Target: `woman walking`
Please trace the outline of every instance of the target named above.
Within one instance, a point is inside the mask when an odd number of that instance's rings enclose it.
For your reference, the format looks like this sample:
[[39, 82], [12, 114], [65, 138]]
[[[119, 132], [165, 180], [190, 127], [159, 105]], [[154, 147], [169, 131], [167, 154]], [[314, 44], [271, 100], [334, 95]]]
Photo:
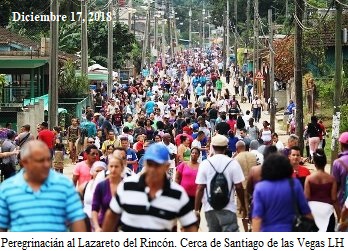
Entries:
[[109, 207], [110, 202], [112, 197], [116, 194], [117, 187], [122, 180], [122, 174], [124, 169], [123, 160], [116, 157], [112, 157], [109, 161], [108, 167], [109, 173], [108, 177], [97, 185], [93, 196], [92, 211], [92, 225], [95, 232], [99, 232], [102, 230], [101, 228], [104, 218], [106, 212]]
[[178, 162], [179, 164], [183, 162], [187, 162], [190, 161], [191, 154], [190, 147], [190, 141], [188, 137], [184, 135], [182, 135], [181, 137], [180, 135], [180, 140], [181, 144], [178, 147], [178, 155], [177, 153]]
[[280, 154], [272, 154], [263, 162], [261, 173], [262, 181], [259, 182], [255, 188], [253, 195], [252, 224], [252, 230], [255, 232], [291, 232], [294, 218], [295, 216], [295, 209], [293, 206], [293, 198], [296, 198], [297, 203], [299, 210], [304, 216], [312, 219], [311, 211], [303, 192], [302, 187], [298, 179], [292, 179], [293, 169], [288, 158]]
[[317, 149], [313, 154], [313, 158], [314, 164], [317, 170], [315, 173], [313, 173], [306, 178], [304, 190], [305, 195], [308, 201], [314, 217], [314, 219], [318, 227], [320, 232], [335, 232], [335, 221], [334, 210], [336, 213], [336, 215], [340, 216], [340, 211], [339, 206], [337, 200], [337, 184], [335, 178], [331, 175], [325, 172], [325, 167], [327, 163], [326, 155], [322, 149]]
[[67, 132], [67, 136], [69, 144], [69, 148], [70, 158], [72, 162], [72, 164], [75, 164], [77, 159], [76, 142], [79, 137], [80, 139], [80, 129], [78, 125], [78, 120], [74, 118], [71, 120], [71, 124], [68, 128]]
[[197, 147], [193, 147], [191, 150], [191, 160], [187, 162], [183, 162], [177, 166], [175, 180], [175, 182], [179, 184], [184, 188], [187, 193], [189, 197], [189, 202], [191, 210], [194, 210], [194, 206], [196, 190], [197, 185], [195, 183], [196, 178], [199, 166], [199, 164], [198, 160], [200, 156], [200, 151]]

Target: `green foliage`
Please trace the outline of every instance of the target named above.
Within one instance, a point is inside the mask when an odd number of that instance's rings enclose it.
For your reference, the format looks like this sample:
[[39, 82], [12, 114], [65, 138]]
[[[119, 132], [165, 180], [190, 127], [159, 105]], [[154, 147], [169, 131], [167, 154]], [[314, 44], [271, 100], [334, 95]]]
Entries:
[[345, 104], [341, 106], [340, 125], [340, 131], [343, 132], [348, 131], [348, 119], [347, 121], [348, 115], [348, 104]]
[[5, 75], [4, 74], [0, 74], [0, 97], [2, 97], [3, 88], [6, 82]]
[[334, 94], [334, 84], [333, 80], [328, 79], [326, 80], [317, 80], [316, 82], [316, 86], [317, 90], [318, 100], [326, 107], [332, 106], [332, 102]]
[[[139, 46], [133, 34], [129, 32], [128, 26], [124, 25], [120, 23], [116, 23], [114, 27], [114, 37], [113, 41], [114, 59], [114, 69], [122, 67], [127, 59], [133, 58], [135, 61], [141, 54]], [[107, 47], [108, 31], [107, 22], [88, 22], [88, 47], [90, 60], [104, 66], [107, 66]], [[80, 31], [81, 27], [79, 22], [74, 22], [70, 23], [66, 22], [61, 24], [60, 28], [59, 49], [71, 54], [75, 54], [80, 51], [81, 45], [80, 47], [81, 35]]]
[[88, 94], [88, 90], [89, 84], [87, 76], [84, 76], [76, 77], [76, 66], [73, 62], [69, 60], [64, 65], [59, 73], [58, 79], [59, 89], [59, 95], [60, 97], [69, 98], [73, 98], [84, 97]]
[[313, 15], [311, 21], [312, 25], [316, 28], [308, 30], [304, 30], [303, 35], [303, 45], [304, 59], [305, 65], [309, 66], [313, 72], [320, 76], [328, 76], [331, 72], [330, 66], [327, 64], [326, 55], [325, 36], [321, 35], [330, 32], [334, 33], [334, 18], [327, 18], [324, 20], [322, 20], [322, 17]]

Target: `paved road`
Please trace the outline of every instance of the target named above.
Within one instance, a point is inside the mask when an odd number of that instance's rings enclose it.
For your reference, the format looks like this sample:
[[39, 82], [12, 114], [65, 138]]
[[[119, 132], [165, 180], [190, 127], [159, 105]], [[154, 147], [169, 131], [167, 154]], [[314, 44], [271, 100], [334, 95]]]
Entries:
[[[282, 130], [282, 126], [280, 123], [276, 123], [276, 130], [280, 136], [280, 140], [284, 143], [286, 143], [287, 137], [285, 134], [285, 131]], [[204, 232], [208, 231], [207, 225], [204, 213], [202, 211], [201, 218], [200, 231]], [[72, 174], [74, 166], [73, 164], [67, 164], [64, 169], [64, 174], [68, 176], [68, 177], [72, 177]], [[266, 120], [269, 121], [269, 114], [266, 113], [268, 112], [262, 112], [260, 122], [261, 120], [261, 123], [255, 125], [262, 129], [262, 121]], [[225, 79], [223, 78], [222, 78], [224, 85], [223, 89], [228, 88], [231, 94], [234, 94], [234, 89], [232, 84], [228, 85], [225, 83]], [[240, 103], [240, 104], [242, 111], [250, 110], [252, 104], [248, 103]], [[238, 222], [240, 227], [240, 231], [244, 231], [242, 224], [241, 218], [238, 218]], [[191, 95], [192, 99], [191, 101], [195, 102], [193, 95]], [[238, 100], [240, 100], [240, 97], [237, 97]], [[69, 162], [71, 161], [67, 160], [68, 163], [71, 163]]]

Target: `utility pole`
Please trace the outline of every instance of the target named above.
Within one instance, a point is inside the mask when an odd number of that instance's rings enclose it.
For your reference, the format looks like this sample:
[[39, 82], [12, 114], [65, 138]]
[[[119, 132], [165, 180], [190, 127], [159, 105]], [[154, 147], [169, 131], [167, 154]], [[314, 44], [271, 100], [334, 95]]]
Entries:
[[129, 33], [131, 33], [132, 25], [132, 10], [133, 12], [132, 6], [132, 2], [134, 1], [130, 0], [129, 0], [128, 7], [129, 7], [128, 16], [128, 23]]
[[295, 0], [295, 15], [297, 16], [298, 22], [295, 22], [295, 37], [294, 54], [295, 60], [294, 69], [295, 67], [294, 76], [295, 85], [296, 105], [295, 119], [296, 121], [296, 134], [299, 138], [299, 147], [301, 148], [301, 152], [303, 152], [304, 146], [303, 132], [304, 128], [304, 124], [303, 119], [304, 119], [303, 112], [303, 100], [302, 77], [302, 56], [303, 52], [302, 43], [303, 38], [302, 29], [300, 26], [299, 22], [302, 22], [303, 18], [303, 14], [304, 4], [303, 0]]
[[211, 18], [209, 10], [208, 11], [208, 47], [210, 45], [211, 35], [211, 29], [210, 18]]
[[250, 18], [251, 0], [247, 0], [247, 8], [246, 12], [247, 18], [246, 38], [245, 39], [246, 48], [248, 48], [249, 44], [249, 39], [250, 25], [251, 21]]
[[203, 2], [202, 17], [202, 47], [204, 50], [205, 38], [205, 9], [204, 0], [201, 2]]
[[191, 3], [189, 13], [189, 47], [191, 50], [192, 46], [192, 7], [191, 9], [192, 5], [192, 0], [191, 1]]
[[226, 9], [227, 13], [226, 14], [226, 48], [226, 64], [224, 64], [224, 75], [226, 72], [226, 70], [229, 65], [230, 61], [230, 31], [229, 33], [230, 25], [230, 20], [229, 16], [230, 8], [230, 0], [227, 0], [227, 4]]
[[238, 30], [237, 26], [238, 20], [237, 22], [238, 18], [237, 14], [238, 12], [238, 0], [234, 0], [234, 17], [235, 21], [234, 34], [235, 39], [234, 52], [235, 56], [236, 66], [238, 66]]
[[178, 33], [176, 23], [177, 18], [176, 17], [176, 13], [174, 9], [174, 11], [173, 27], [174, 35], [175, 47], [179, 46], [178, 45]]
[[286, 9], [285, 14], [286, 12], [285, 19], [287, 20], [289, 16], [289, 0], [286, 0]]
[[149, 36], [148, 31], [149, 31], [148, 27], [149, 19], [149, 8], [150, 0], [148, 3], [147, 10], [145, 26], [144, 33], [143, 44], [142, 53], [142, 57], [141, 68], [143, 68], [145, 66], [146, 62], [147, 46], [149, 38], [148, 38]]
[[158, 39], [157, 41], [158, 37], [158, 11], [157, 0], [155, 0], [155, 4], [154, 19], [154, 47], [156, 51], [157, 53], [158, 51]]
[[253, 66], [254, 88], [254, 95], [261, 92], [259, 91], [260, 86], [257, 82], [261, 80], [256, 80], [255, 77], [259, 69], [258, 56], [258, 42], [259, 34], [258, 15], [259, 1], [257, 0], [255, 0], [254, 4], [254, 41], [253, 50], [254, 48], [253, 55]]
[[275, 130], [275, 111], [276, 113], [275, 107], [274, 86], [274, 58], [273, 39], [273, 35], [274, 31], [272, 17], [272, 9], [269, 9], [268, 12], [269, 32], [269, 40], [270, 60], [270, 66], [269, 70], [270, 78], [270, 95], [271, 93], [270, 102], [270, 122], [272, 130]]
[[173, 61], [174, 57], [174, 51], [173, 34], [173, 28], [174, 12], [174, 8], [171, 6], [169, 10], [170, 10], [169, 22], [170, 42], [170, 46], [171, 58]]
[[331, 165], [336, 158], [337, 160], [338, 152], [338, 143], [340, 123], [340, 114], [341, 102], [342, 80], [342, 34], [342, 14], [343, 8], [341, 4], [336, 0], [336, 7], [335, 30], [335, 77], [334, 100], [333, 120], [332, 127], [331, 159]]
[[108, 23], [108, 58], [107, 62], [108, 72], [108, 80], [107, 91], [108, 97], [111, 97], [113, 85], [113, 22], [114, 20], [113, 15], [114, 11], [113, 0], [109, 0], [109, 3], [108, 10], [111, 14], [111, 19]]
[[[58, 22], [52, 20], [50, 23], [50, 53], [49, 76], [49, 125], [52, 130], [54, 126], [58, 125], [58, 39], [59, 35], [58, 28]], [[51, 0], [50, 11], [53, 15], [58, 15], [59, 11], [58, 0]]]
[[162, 0], [162, 67], [164, 68], [166, 64], [166, 48], [165, 31], [165, 0]]
[[88, 72], [88, 47], [87, 28], [87, 23], [88, 19], [87, 14], [87, 0], [82, 0], [81, 3], [81, 50], [81, 75], [87, 76]]
[[226, 71], [227, 59], [228, 55], [227, 48], [227, 30], [228, 28], [226, 24], [228, 23], [226, 22], [227, 16], [227, 11], [224, 11], [223, 18], [223, 48], [222, 52], [223, 60], [223, 66], [224, 74]]
[[146, 60], [147, 58], [147, 66], [150, 67], [151, 59], [152, 55], [151, 50], [151, 1], [149, 1], [148, 4], [148, 24], [147, 28], [148, 30], [147, 47]]

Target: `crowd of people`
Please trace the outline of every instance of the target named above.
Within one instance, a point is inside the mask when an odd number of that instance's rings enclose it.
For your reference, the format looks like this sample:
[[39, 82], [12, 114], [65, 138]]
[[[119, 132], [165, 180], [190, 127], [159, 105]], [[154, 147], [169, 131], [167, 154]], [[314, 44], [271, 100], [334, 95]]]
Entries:
[[[216, 48], [208, 50], [197, 49], [176, 54], [172, 61], [165, 66], [163, 62], [159, 61], [143, 69], [139, 77], [130, 79], [128, 84], [115, 83], [110, 96], [103, 82], [95, 91], [94, 108], [86, 107], [82, 117], [72, 119], [64, 134], [59, 127], [49, 130], [46, 121], [37, 126], [37, 139], [30, 132], [30, 126], [24, 125], [19, 134], [9, 129], [2, 145], [2, 171], [6, 165], [5, 181], [0, 185], [0, 231], [97, 231], [198, 231], [201, 217], [204, 213], [209, 231], [240, 231], [239, 218], [245, 231], [292, 231], [293, 219], [297, 211], [309, 219], [313, 218], [320, 231], [336, 231], [336, 222], [340, 223], [338, 230], [345, 231], [348, 227], [348, 158], [348, 132], [343, 133], [340, 138], [342, 154], [334, 163], [332, 175], [325, 172], [327, 162], [323, 144], [325, 129], [314, 115], [305, 130], [308, 140], [308, 160], [302, 157], [297, 135], [291, 133], [285, 146], [268, 122], [260, 120], [264, 104], [260, 97], [252, 95], [252, 82], [249, 78], [244, 86], [251, 108], [242, 110], [238, 98], [240, 92], [240, 69], [232, 64], [224, 76], [222, 70], [221, 50]], [[68, 155], [73, 166], [72, 182], [63, 174], [67, 161], [65, 155]], [[293, 116], [297, 109], [291, 100], [286, 113]], [[317, 170], [312, 172], [305, 166], [305, 162], [312, 162]], [[234, 87], [234, 94], [230, 93], [230, 87]], [[293, 207], [295, 197], [297, 208]], [[18, 162], [20, 169], [15, 169]]]

